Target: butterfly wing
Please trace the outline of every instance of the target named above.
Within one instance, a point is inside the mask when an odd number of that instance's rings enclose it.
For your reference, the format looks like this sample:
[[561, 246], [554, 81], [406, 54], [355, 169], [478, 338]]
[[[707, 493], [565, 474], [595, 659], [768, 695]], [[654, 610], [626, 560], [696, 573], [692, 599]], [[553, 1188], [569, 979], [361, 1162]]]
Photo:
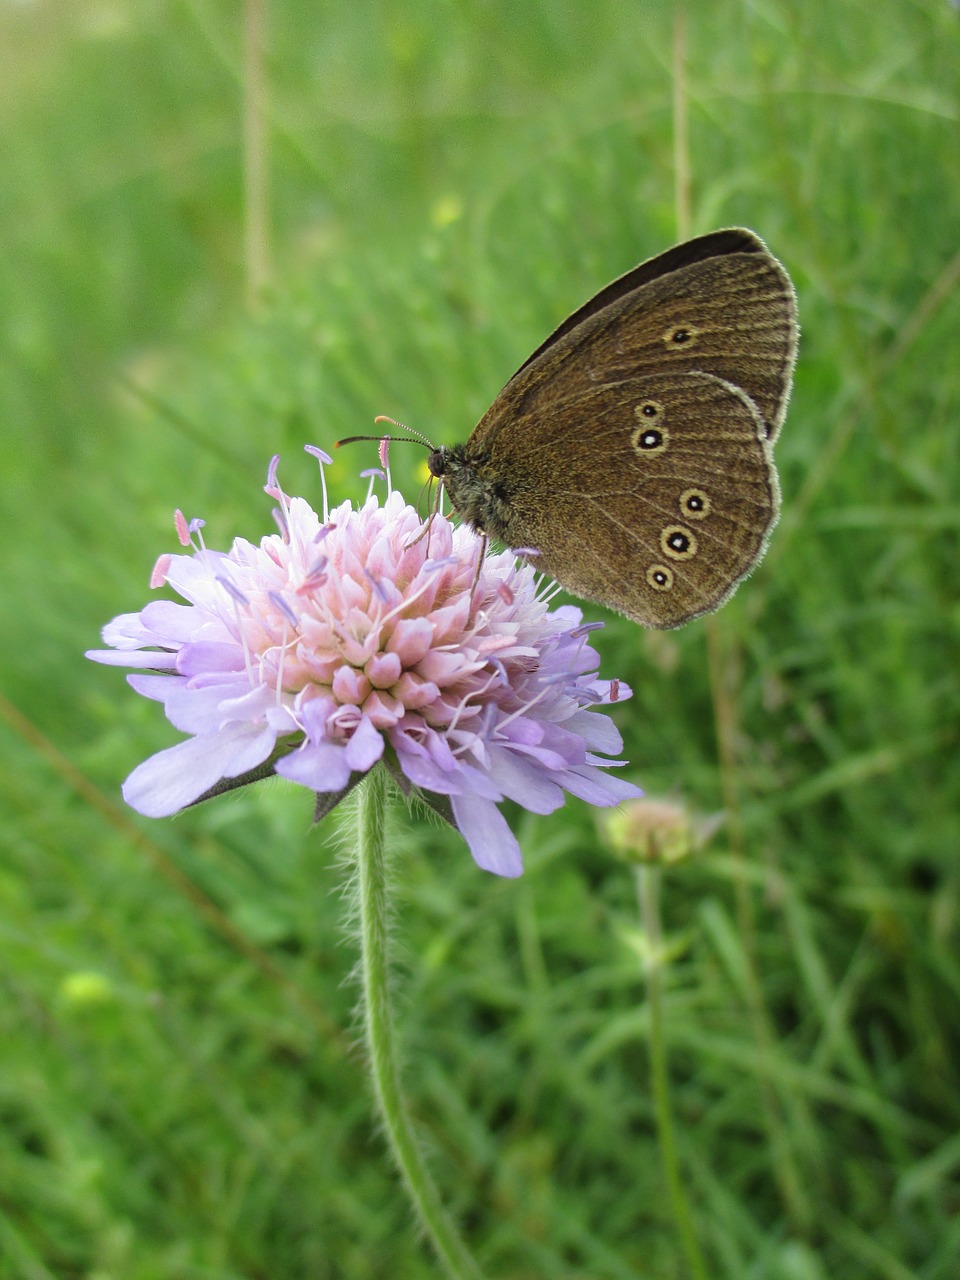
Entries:
[[765, 421], [745, 391], [713, 374], [679, 370], [658, 376], [625, 378], [575, 391], [543, 408], [536, 406], [495, 433], [478, 468], [481, 476], [495, 476], [509, 517], [494, 533], [512, 546], [533, 546], [540, 554], [535, 562], [571, 592], [603, 603], [650, 627], [672, 628], [720, 606], [760, 559], [779, 511], [779, 488]]
[[736, 227], [691, 240], [639, 265], [604, 289], [561, 324], [512, 377], [473, 433], [468, 447], [479, 453], [504, 429], [515, 430], [517, 418], [533, 419], [552, 402], [592, 384], [669, 371], [710, 373], [742, 389], [758, 408], [767, 438], [774, 441], [785, 416], [797, 346], [796, 296], [786, 271], [752, 232]]

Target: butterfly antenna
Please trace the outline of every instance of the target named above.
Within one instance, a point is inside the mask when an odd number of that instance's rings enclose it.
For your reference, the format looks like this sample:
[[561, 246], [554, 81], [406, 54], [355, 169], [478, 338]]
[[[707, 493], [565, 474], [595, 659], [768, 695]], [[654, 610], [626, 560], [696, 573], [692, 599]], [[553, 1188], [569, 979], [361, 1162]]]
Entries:
[[[434, 451], [435, 447], [431, 441], [421, 433], [404, 425], [385, 415], [378, 415], [374, 420], [374, 424], [387, 423], [410, 434], [403, 437], [389, 436], [390, 442], [415, 443]], [[362, 441], [379, 441], [383, 439], [383, 435], [358, 435], [341, 439], [335, 442], [335, 447]]]
[[[403, 424], [397, 422], [391, 418], [385, 415], [378, 415], [374, 420], [374, 424], [387, 423], [403, 431], [407, 432], [419, 442], [430, 449], [435, 450], [434, 444], [422, 433]], [[412, 442], [408, 437], [407, 442]]]

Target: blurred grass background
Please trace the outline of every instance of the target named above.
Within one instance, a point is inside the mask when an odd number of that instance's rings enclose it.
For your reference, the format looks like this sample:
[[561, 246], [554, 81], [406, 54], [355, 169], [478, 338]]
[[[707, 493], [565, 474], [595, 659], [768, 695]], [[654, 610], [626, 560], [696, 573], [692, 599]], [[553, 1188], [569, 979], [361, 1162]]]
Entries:
[[[270, 531], [264, 467], [280, 451], [285, 489], [320, 497], [303, 446], [370, 429], [374, 413], [390, 413], [445, 444], [463, 440], [506, 378], [562, 317], [609, 279], [684, 235], [738, 222], [756, 228], [794, 275], [804, 332], [792, 408], [778, 448], [785, 512], [764, 565], [716, 620], [657, 635], [612, 617], [599, 639], [606, 674], [629, 679], [636, 696], [617, 713], [636, 781], [727, 821], [706, 851], [666, 874], [667, 1030], [680, 1162], [711, 1278], [946, 1280], [960, 1273], [960, 734], [960, 302], [960, 12], [944, 0], [758, 0], [690, 6], [680, 54], [676, 9], [667, 3], [266, 3], [262, 60], [255, 57], [257, 7], [202, 0], [6, 0], [0, 6], [0, 328], [3, 507], [0, 632], [0, 1277], [4, 1280], [351, 1280], [435, 1276], [377, 1132], [356, 1039], [353, 943], [336, 820], [311, 831], [309, 794], [274, 782], [156, 824], [123, 813], [118, 784], [138, 760], [176, 739], [156, 708], [80, 657], [109, 617], [142, 606], [154, 557], [173, 546], [172, 508], [205, 517], [211, 546]], [[563, 814], [540, 820], [513, 810], [529, 869], [518, 883], [482, 875], [453, 835], [399, 813], [395, 832], [402, 1027], [412, 1101], [443, 1190], [489, 1276], [677, 1280], [687, 1274], [668, 1207], [652, 1118], [646, 998], [633, 874], [606, 851], [589, 808], [572, 800]], [[373, 448], [338, 454], [332, 488], [353, 495]], [[395, 475], [416, 496], [420, 451], [394, 449]]]

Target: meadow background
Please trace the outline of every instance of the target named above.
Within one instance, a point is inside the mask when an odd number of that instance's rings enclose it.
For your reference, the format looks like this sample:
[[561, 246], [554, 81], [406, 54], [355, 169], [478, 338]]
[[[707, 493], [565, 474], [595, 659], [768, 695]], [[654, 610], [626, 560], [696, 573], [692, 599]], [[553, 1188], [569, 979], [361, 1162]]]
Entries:
[[[960, 12], [945, 0], [767, 0], [689, 5], [684, 34], [669, 3], [315, 3], [268, 0], [258, 58], [257, 6], [198, 0], [4, 0], [0, 5], [0, 712], [0, 1278], [7, 1280], [353, 1280], [436, 1276], [376, 1127], [357, 1037], [347, 841], [335, 818], [312, 830], [308, 793], [274, 781], [159, 823], [124, 812], [118, 785], [138, 760], [177, 739], [158, 708], [82, 657], [110, 616], [143, 606], [155, 556], [174, 547], [172, 509], [205, 517], [211, 546], [271, 531], [264, 468], [279, 451], [286, 490], [320, 497], [304, 445], [369, 430], [375, 413], [389, 413], [445, 444], [464, 439], [499, 387], [558, 320], [613, 276], [686, 235], [736, 223], [756, 228], [794, 275], [803, 330], [795, 394], [778, 450], [785, 512], [765, 563], [717, 618], [658, 635], [611, 616], [597, 640], [606, 674], [627, 678], [636, 693], [617, 713], [635, 781], [724, 823], [703, 851], [663, 874], [665, 1024], [679, 1159], [707, 1275], [718, 1280], [950, 1280], [960, 1266]], [[526, 876], [505, 883], [479, 871], [455, 835], [397, 809], [394, 839], [400, 1023], [412, 1104], [442, 1190], [489, 1277], [677, 1280], [688, 1275], [665, 1190], [653, 1119], [643, 939], [633, 869], [612, 857], [589, 807], [574, 800], [549, 819], [508, 809], [526, 852]], [[336, 494], [357, 495], [373, 446], [354, 446], [329, 473]], [[394, 448], [395, 476], [416, 497], [423, 454]]]

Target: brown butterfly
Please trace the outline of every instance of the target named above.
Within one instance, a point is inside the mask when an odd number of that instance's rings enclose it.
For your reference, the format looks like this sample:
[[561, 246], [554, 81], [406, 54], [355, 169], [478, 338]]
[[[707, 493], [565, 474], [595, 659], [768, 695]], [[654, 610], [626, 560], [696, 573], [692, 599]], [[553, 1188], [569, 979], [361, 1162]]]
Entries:
[[427, 463], [463, 520], [491, 539], [536, 553], [534, 563], [575, 594], [600, 602], [651, 628], [673, 628], [721, 606], [761, 559], [779, 511], [780, 491], [771, 451], [789, 399], [798, 338], [795, 293], [785, 269], [752, 231], [731, 227], [677, 245], [613, 281], [560, 325], [510, 379], [464, 445], [433, 450]]

